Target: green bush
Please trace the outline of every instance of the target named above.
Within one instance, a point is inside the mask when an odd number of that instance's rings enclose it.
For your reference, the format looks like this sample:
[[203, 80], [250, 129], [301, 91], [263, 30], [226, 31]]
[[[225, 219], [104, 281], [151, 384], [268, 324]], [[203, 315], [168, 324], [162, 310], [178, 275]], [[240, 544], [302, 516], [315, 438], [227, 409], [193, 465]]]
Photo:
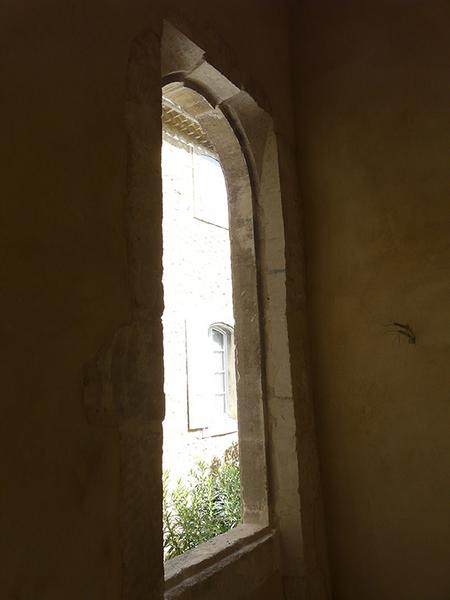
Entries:
[[179, 480], [173, 490], [169, 489], [167, 472], [164, 477], [163, 516], [164, 552], [166, 561], [234, 527], [240, 522], [241, 516], [239, 459], [237, 442], [225, 451], [223, 459], [214, 458], [209, 466], [202, 462], [197, 463], [196, 467], [190, 472], [186, 481]]

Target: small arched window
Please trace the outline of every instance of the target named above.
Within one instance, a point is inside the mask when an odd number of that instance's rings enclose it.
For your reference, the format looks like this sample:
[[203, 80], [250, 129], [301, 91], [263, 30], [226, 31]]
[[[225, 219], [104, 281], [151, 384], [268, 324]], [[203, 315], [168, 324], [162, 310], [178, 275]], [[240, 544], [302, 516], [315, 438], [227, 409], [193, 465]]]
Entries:
[[210, 399], [212, 403], [211, 412], [212, 417], [218, 420], [225, 418], [236, 419], [235, 365], [234, 364], [234, 346], [233, 331], [231, 327], [221, 324], [214, 324], [209, 327], [210, 357], [210, 372], [211, 390]]

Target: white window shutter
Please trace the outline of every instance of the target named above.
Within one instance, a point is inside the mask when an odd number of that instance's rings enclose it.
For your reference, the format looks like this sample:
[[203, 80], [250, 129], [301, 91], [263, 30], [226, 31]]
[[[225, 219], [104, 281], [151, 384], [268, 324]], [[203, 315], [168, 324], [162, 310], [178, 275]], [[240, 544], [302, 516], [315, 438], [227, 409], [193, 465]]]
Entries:
[[210, 361], [208, 328], [209, 324], [207, 320], [199, 314], [186, 320], [186, 342], [187, 358], [188, 408], [188, 426], [189, 430], [201, 429], [207, 427], [209, 422], [210, 398]]

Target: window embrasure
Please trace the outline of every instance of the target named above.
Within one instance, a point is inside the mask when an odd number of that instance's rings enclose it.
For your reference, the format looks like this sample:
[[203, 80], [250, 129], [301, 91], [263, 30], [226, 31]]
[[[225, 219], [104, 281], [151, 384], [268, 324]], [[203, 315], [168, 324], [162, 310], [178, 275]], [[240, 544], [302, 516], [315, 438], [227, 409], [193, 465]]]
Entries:
[[[221, 165], [227, 189], [233, 296], [234, 321], [213, 315], [208, 318], [209, 325], [222, 321], [234, 326], [236, 362], [236, 387], [239, 436], [242, 511], [242, 525], [227, 534], [220, 551], [220, 537], [208, 546], [211, 550], [192, 551], [188, 564], [194, 563], [196, 557], [231, 551], [229, 545], [252, 535], [251, 531], [259, 531], [262, 537], [266, 525], [275, 525], [280, 536], [282, 552], [282, 571], [289, 577], [303, 562], [304, 549], [301, 515], [305, 516], [305, 507], [300, 511], [299, 447], [296, 432], [296, 418], [291, 379], [291, 370], [286, 311], [285, 242], [276, 138], [272, 119], [246, 92], [235, 86], [205, 60], [204, 52], [176, 29], [166, 22], [164, 26], [162, 45], [163, 94], [195, 118], [208, 138]], [[309, 482], [313, 448], [307, 443], [305, 466], [301, 468]], [[174, 583], [168, 561], [166, 568], [166, 580], [169, 587]], [[289, 187], [288, 177], [287, 197], [295, 193], [295, 187]], [[270, 490], [270, 511], [268, 500], [269, 481], [273, 483]], [[267, 467], [267, 452], [269, 452], [270, 473]], [[306, 518], [315, 516], [310, 511]]]
[[[311, 523], [317, 523], [316, 499], [321, 497], [314, 442], [312, 406], [307, 392], [301, 402], [301, 439], [297, 434], [286, 317], [286, 291], [284, 231], [276, 140], [272, 120], [246, 93], [232, 84], [205, 60], [203, 51], [177, 30], [165, 22], [162, 38], [147, 32], [134, 39], [129, 58], [126, 100], [126, 124], [129, 142], [126, 204], [128, 261], [131, 307], [129, 322], [119, 327], [86, 366], [84, 377], [84, 400], [87, 418], [93, 426], [117, 427], [120, 434], [120, 548], [123, 598], [163, 598], [163, 578], [161, 538], [161, 467], [162, 445], [161, 426], [164, 410], [161, 313], [163, 302], [161, 279], [162, 236], [159, 167], [154, 160], [161, 141], [159, 128], [154, 124], [160, 116], [157, 91], [162, 71], [165, 96], [177, 95], [176, 104], [188, 108], [208, 135], [222, 165], [227, 187], [235, 310], [234, 321], [225, 319], [235, 330], [237, 408], [239, 423], [242, 511], [242, 525], [218, 538], [185, 556], [182, 568], [177, 558], [166, 563], [166, 599], [178, 597], [175, 587], [196, 569], [209, 566], [244, 542], [252, 553], [269, 547], [263, 529], [269, 523], [268, 482], [270, 478], [270, 524], [275, 526], [281, 541], [281, 561], [269, 563], [288, 579], [290, 590], [302, 589], [306, 559], [312, 564], [320, 552]], [[292, 154], [284, 143], [282, 164], [286, 165], [283, 192], [288, 207], [295, 204], [296, 185], [290, 176]], [[222, 594], [230, 590], [217, 568]], [[205, 328], [224, 319], [211, 315]], [[252, 578], [246, 567], [243, 588]], [[266, 451], [270, 456], [270, 473], [266, 465]], [[307, 499], [300, 509], [300, 494]], [[161, 65], [156, 60], [161, 51]], [[220, 45], [214, 49], [220, 55]]]
[[[165, 310], [164, 314], [166, 418], [164, 425], [164, 468], [168, 471], [178, 468], [191, 457], [200, 455], [205, 461], [221, 456], [228, 447], [239, 439], [243, 523], [268, 524], [267, 483], [261, 353], [261, 341], [254, 232], [253, 200], [248, 168], [240, 145], [222, 111], [212, 107], [205, 98], [182, 82], [173, 82], [164, 87], [163, 95], [163, 136], [164, 276]], [[178, 327], [180, 343], [183, 323], [185, 339], [185, 376], [170, 370], [171, 354], [176, 346], [170, 338]], [[175, 274], [176, 261], [184, 268]], [[187, 411], [183, 407], [180, 395], [186, 399]], [[174, 323], [178, 314], [178, 326]]]

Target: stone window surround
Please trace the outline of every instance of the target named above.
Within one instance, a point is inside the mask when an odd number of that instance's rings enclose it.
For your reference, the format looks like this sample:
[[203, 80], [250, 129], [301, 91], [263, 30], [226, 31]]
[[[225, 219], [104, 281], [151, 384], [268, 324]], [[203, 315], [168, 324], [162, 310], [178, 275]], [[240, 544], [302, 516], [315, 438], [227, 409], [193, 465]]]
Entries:
[[[231, 561], [253, 551], [254, 539], [271, 546], [271, 568], [279, 564], [277, 546], [279, 534], [282, 554], [289, 552], [290, 557], [283, 556], [287, 567], [296, 559], [301, 563], [299, 544], [301, 539], [300, 506], [295, 476], [289, 471], [290, 482], [286, 481], [283, 466], [269, 474], [267, 460], [274, 466], [290, 454], [295, 461], [297, 457], [294, 438], [290, 449], [285, 441], [268, 434], [271, 404], [281, 397], [285, 403], [293, 403], [290, 376], [290, 365], [285, 312], [285, 266], [283, 224], [275, 137], [271, 119], [247, 94], [236, 87], [198, 55], [199, 49], [167, 23], [163, 35], [162, 56], [164, 93], [186, 95], [189, 108], [177, 96], [177, 103], [194, 115], [215, 146], [226, 180], [230, 211], [230, 227], [237, 363], [237, 370], [240, 375], [237, 386], [243, 510], [243, 525], [166, 564], [166, 591], [176, 598], [175, 589], [183, 589], [183, 580], [191, 585], [206, 576], [215, 576], [216, 570], [210, 566], [220, 564], [223, 554]], [[268, 502], [276, 496], [269, 480], [276, 475], [279, 487], [277, 504]], [[196, 561], [200, 554], [206, 561]], [[298, 542], [291, 539], [298, 533]], [[244, 339], [246, 348], [240, 347]], [[274, 526], [278, 533], [274, 538]], [[243, 301], [242, 290], [246, 291]]]
[[[178, 73], [175, 80], [163, 86], [164, 97], [168, 97], [197, 120], [215, 147], [225, 176], [229, 207], [231, 262], [233, 288], [234, 322], [237, 381], [239, 443], [241, 459], [241, 481], [243, 520], [244, 524], [255, 524], [265, 527], [269, 524], [264, 393], [262, 362], [261, 316], [257, 270], [255, 236], [256, 225], [253, 207], [254, 196], [248, 168], [243, 151], [229, 122], [223, 112], [224, 108], [223, 101], [212, 104], [196, 90], [200, 87], [191, 74], [188, 78]], [[219, 74], [209, 69], [210, 75], [215, 75], [226, 82], [230, 91], [235, 97], [238, 90]], [[263, 136], [267, 135], [264, 127]]]
[[[149, 189], [155, 190], [155, 176], [160, 168], [153, 160], [156, 138], [153, 106], [158, 92], [154, 89], [155, 57], [161, 60], [164, 90], [193, 90], [199, 99], [199, 118], [216, 147], [226, 178], [232, 214], [232, 250], [239, 258], [239, 267], [232, 271], [236, 289], [249, 290], [237, 303], [248, 327], [245, 340], [253, 339], [252, 352], [243, 352], [237, 357], [242, 390], [253, 390], [250, 403], [238, 391], [240, 410], [245, 406], [246, 415], [239, 416], [242, 465], [243, 525], [186, 554], [179, 569], [166, 564], [166, 598], [185, 598], [183, 580], [189, 580], [191, 586], [209, 576], [211, 560], [242, 559], [261, 548], [269, 548], [271, 569], [279, 568], [284, 579], [291, 580], [286, 598], [295, 598], [302, 583], [291, 583], [303, 578], [304, 555], [298, 473], [294, 401], [292, 392], [286, 314], [284, 232], [275, 135], [269, 115], [257, 106], [249, 95], [232, 84], [205, 60], [203, 51], [166, 22], [161, 45], [158, 36], [144, 34], [135, 40], [130, 57], [126, 115], [129, 141], [127, 210], [128, 214], [127, 235], [133, 319], [117, 331], [113, 338], [86, 367], [84, 393], [87, 417], [92, 424], [119, 428], [121, 456], [120, 517], [122, 568], [122, 600], [146, 600], [163, 596], [161, 515], [155, 504], [155, 494], [162, 498], [161, 478], [162, 424], [164, 413], [161, 315], [162, 311], [161, 271], [147, 267], [148, 257], [159, 247], [162, 256], [162, 193], [159, 185], [159, 202], [149, 202]], [[197, 558], [203, 553], [207, 558], [206, 562]], [[235, 327], [239, 332], [239, 315]]]

